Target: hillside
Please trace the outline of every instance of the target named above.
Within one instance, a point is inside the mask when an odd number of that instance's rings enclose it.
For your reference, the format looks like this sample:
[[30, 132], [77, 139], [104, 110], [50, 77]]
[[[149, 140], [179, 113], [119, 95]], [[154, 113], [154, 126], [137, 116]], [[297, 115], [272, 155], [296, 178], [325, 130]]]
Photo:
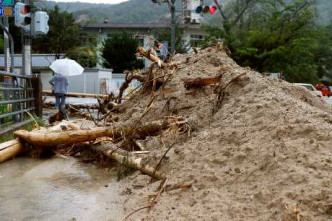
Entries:
[[[121, 23], [125, 22], [126, 23], [148, 23], [159, 22], [167, 17], [168, 13], [168, 9], [166, 4], [161, 5], [152, 3], [151, 0], [130, 0], [130, 1], [114, 5], [110, 4], [79, 3], [57, 3], [60, 9], [68, 11], [73, 13], [76, 19], [81, 22], [103, 22], [104, 18], [108, 18], [109, 22], [116, 23], [116, 22]], [[54, 2], [44, 2], [42, 3], [36, 3], [39, 7], [44, 8], [53, 8], [56, 3]], [[180, 10], [180, 1], [178, 1], [177, 6], [177, 10]]]
[[[41, 8], [53, 8], [57, 4], [61, 10], [65, 10], [73, 13], [78, 22], [103, 22], [104, 18], [108, 18], [109, 22], [116, 23], [149, 23], [160, 22], [169, 17], [168, 9], [166, 4], [161, 5], [152, 3], [152, 0], [128, 0], [130, 1], [118, 4], [99, 4], [91, 3], [69, 2], [68, 3], [62, 2], [58, 3], [50, 1], [34, 3]], [[328, 24], [332, 22], [331, 16], [329, 16], [332, 12], [332, 0], [318, 0], [317, 12], [319, 19], [319, 23], [324, 24]], [[220, 20], [218, 12], [215, 16], [205, 16], [208, 23], [219, 24]], [[176, 8], [179, 16], [181, 13], [181, 1], [177, 0]], [[207, 0], [205, 4], [212, 4], [212, 0]]]
[[[128, 2], [124, 2], [119, 4], [101, 4], [72, 2], [64, 3], [65, 2], [58, 3], [50, 1], [48, 2], [40, 2], [35, 4], [41, 8], [53, 8], [57, 4], [61, 10], [65, 10], [73, 13], [77, 21], [82, 22], [103, 22], [105, 18], [108, 18], [109, 22], [114, 23], [148, 23], [161, 22], [169, 17], [169, 12], [167, 4], [155, 4], [150, 0], [129, 0]], [[181, 15], [181, 1], [177, 0], [176, 3], [176, 7], [177, 15]], [[212, 0], [206, 1], [205, 0], [206, 4], [210, 4]]]

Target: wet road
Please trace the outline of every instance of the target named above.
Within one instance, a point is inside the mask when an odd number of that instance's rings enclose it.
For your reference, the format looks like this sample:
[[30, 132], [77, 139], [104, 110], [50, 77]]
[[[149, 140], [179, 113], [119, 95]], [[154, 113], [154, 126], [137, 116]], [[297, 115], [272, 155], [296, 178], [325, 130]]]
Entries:
[[[86, 98], [70, 97], [66, 97], [66, 100], [65, 100], [67, 104], [80, 104], [85, 105], [85, 104], [89, 105], [96, 104], [98, 103], [96, 98]], [[53, 96], [47, 96], [46, 98], [46, 102], [50, 102], [55, 103], [55, 97]]]
[[0, 221], [19, 220], [29, 221], [32, 220], [56, 220], [63, 221], [67, 220], [88, 221], [106, 221], [104, 220], [115, 221], [122, 220], [124, 216], [122, 205], [124, 199], [120, 195], [119, 184], [116, 180], [114, 174], [103, 168], [98, 168], [93, 165], [79, 163], [75, 158], [65, 159], [54, 157], [51, 159], [45, 160], [25, 158], [19, 158], [0, 164]]

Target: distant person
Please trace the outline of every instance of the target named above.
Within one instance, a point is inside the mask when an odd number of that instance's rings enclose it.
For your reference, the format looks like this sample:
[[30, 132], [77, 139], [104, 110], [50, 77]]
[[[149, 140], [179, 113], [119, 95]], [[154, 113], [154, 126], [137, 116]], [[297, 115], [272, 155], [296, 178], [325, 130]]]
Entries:
[[65, 107], [65, 101], [67, 92], [68, 84], [68, 80], [64, 75], [56, 73], [53, 77], [49, 82], [52, 86], [53, 88], [53, 90], [52, 90], [55, 96], [55, 108], [59, 109], [60, 111], [64, 111]]

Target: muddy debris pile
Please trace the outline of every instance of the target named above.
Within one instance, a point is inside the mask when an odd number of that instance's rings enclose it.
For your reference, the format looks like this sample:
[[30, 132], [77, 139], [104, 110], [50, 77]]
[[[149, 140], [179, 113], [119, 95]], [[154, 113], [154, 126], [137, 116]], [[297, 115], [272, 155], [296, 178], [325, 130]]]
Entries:
[[[50, 140], [43, 141], [47, 136], [41, 132], [30, 133], [22, 131], [15, 133], [26, 142], [32, 144], [59, 146], [58, 142], [68, 145], [90, 141], [95, 141], [92, 149], [118, 161], [140, 170], [121, 180], [124, 194], [129, 195], [124, 207], [129, 216], [126, 220], [241, 220], [324, 221], [332, 218], [332, 107], [319, 98], [313, 96], [304, 89], [283, 81], [266, 77], [248, 68], [240, 67], [227, 55], [227, 51], [221, 44], [202, 50], [195, 54], [175, 55], [170, 63], [155, 62], [146, 72], [127, 72], [126, 82], [120, 89], [120, 99], [99, 119], [111, 119], [106, 123], [112, 126], [54, 132], [48, 135]], [[139, 89], [130, 93], [130, 98], [121, 104], [122, 94], [134, 78], [144, 85]]]
[[[308, 92], [287, 82], [266, 77], [250, 69], [238, 66], [226, 53], [221, 45], [201, 50], [198, 54], [188, 55], [176, 55], [173, 60], [175, 66], [157, 69], [153, 77], [167, 82], [154, 92], [142, 90], [136, 93], [122, 105], [122, 113], [117, 115], [121, 124], [140, 120], [146, 122], [169, 116], [182, 116], [187, 122], [190, 128], [183, 132], [161, 134], [157, 137], [148, 137], [140, 142], [150, 151], [149, 164], [156, 165], [168, 149], [167, 158], [163, 159], [161, 169], [166, 173], [168, 185], [183, 185], [192, 183], [191, 188], [181, 188], [170, 191], [164, 191], [157, 204], [148, 214], [144, 209], [132, 215], [132, 220], [182, 220], [253, 220], [280, 220], [284, 221], [299, 220], [326, 220], [332, 216], [332, 108], [322, 100], [313, 96]], [[125, 179], [126, 187], [133, 190], [125, 206], [129, 213], [152, 202], [150, 195], [158, 192], [159, 183], [149, 184], [149, 177], [138, 173]], [[204, 82], [204, 79], [218, 79], [217, 83], [204, 85], [184, 84], [190, 82]]]

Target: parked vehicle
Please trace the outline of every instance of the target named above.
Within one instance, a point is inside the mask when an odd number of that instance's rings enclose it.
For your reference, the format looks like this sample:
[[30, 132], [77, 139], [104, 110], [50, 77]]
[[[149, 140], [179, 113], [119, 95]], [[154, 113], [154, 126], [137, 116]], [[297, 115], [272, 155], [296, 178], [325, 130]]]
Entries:
[[294, 83], [294, 85], [303, 87], [310, 91], [310, 93], [314, 95], [314, 96], [321, 97], [323, 96], [322, 91], [317, 90], [312, 84], [300, 83]]
[[332, 87], [330, 88], [326, 86], [323, 84], [318, 84], [314, 87], [318, 90], [321, 91], [323, 96], [328, 96], [328, 97], [332, 96]]

